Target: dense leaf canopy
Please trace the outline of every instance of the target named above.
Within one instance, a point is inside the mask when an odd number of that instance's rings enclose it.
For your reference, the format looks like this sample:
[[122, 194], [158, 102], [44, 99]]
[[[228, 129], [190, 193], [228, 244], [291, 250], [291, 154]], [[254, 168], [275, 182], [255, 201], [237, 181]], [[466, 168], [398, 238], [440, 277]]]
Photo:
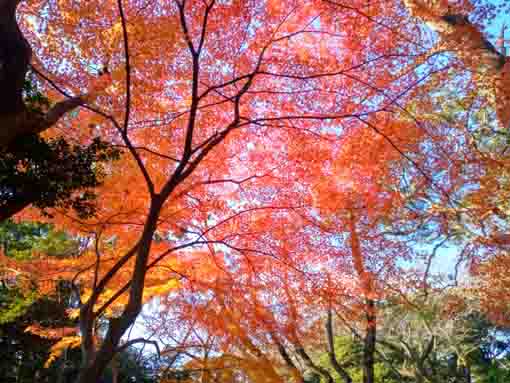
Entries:
[[[0, 0], [0, 218], [46, 222], [76, 242], [71, 252], [55, 257], [43, 246], [17, 257], [10, 242], [1, 255], [3, 280], [22, 289], [22, 279], [37, 287], [35, 299], [57, 292], [63, 279], [75, 299], [66, 314], [78, 323], [53, 346], [48, 365], [80, 345], [79, 383], [98, 381], [105, 370], [115, 371], [115, 356], [136, 344], [154, 347], [169, 364], [158, 369], [162, 380], [297, 381], [315, 380], [372, 383], [383, 379], [468, 382], [472, 374], [505, 374], [506, 352], [484, 359], [489, 335], [508, 325], [508, 202], [510, 61], [506, 55], [504, 29], [498, 41], [491, 34], [510, 7], [506, 2], [483, 0], [395, 0], [375, 1], [283, 0], [89, 0]], [[128, 335], [144, 306], [151, 302], [145, 334], [157, 336], [158, 341]], [[397, 334], [386, 327], [389, 317], [401, 318]], [[32, 234], [20, 227], [18, 248]], [[40, 334], [52, 330], [33, 325], [27, 330]]]

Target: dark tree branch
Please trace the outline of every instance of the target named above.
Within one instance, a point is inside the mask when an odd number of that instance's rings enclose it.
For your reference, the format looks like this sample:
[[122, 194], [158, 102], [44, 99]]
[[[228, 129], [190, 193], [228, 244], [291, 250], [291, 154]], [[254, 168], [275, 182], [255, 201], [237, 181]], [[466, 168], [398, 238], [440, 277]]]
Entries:
[[123, 8], [122, 0], [118, 0], [118, 7], [121, 21], [123, 36], [124, 57], [125, 61], [126, 83], [126, 93], [125, 110], [123, 127], [123, 131], [127, 133], [130, 116], [131, 104], [131, 69], [129, 47], [128, 35], [127, 30], [126, 19]]
[[335, 351], [334, 344], [333, 323], [332, 312], [331, 308], [328, 309], [326, 325], [326, 329], [327, 345], [328, 355], [331, 365], [343, 380], [346, 383], [352, 383], [352, 379], [349, 374], [339, 363], [337, 359]]
[[320, 375], [325, 379], [327, 383], [334, 383], [334, 379], [327, 369], [324, 368], [315, 364], [310, 357], [301, 344], [298, 343], [295, 348], [296, 353], [300, 356], [304, 363], [307, 368], [315, 372]]
[[137, 338], [130, 340], [121, 345], [121, 346], [117, 347], [116, 352], [121, 352], [134, 345], [135, 344], [141, 343], [148, 344], [152, 344], [155, 348], [159, 359], [161, 357], [161, 353], [159, 345], [156, 341], [150, 340], [143, 338]]
[[303, 383], [304, 379], [303, 375], [290, 356], [282, 342], [278, 338], [276, 334], [270, 334], [273, 341], [277, 347], [280, 354], [282, 358], [285, 362], [291, 373], [296, 381]]

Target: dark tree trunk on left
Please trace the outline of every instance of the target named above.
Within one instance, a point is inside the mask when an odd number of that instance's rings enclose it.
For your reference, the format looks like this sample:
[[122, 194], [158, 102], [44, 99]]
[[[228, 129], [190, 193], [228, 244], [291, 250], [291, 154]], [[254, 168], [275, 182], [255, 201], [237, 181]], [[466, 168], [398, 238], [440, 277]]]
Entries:
[[19, 27], [16, 16], [17, 7], [21, 0], [0, 0], [0, 149], [6, 149], [17, 138], [30, 134], [37, 134], [52, 126], [64, 115], [84, 102], [82, 96], [73, 97], [57, 103], [45, 114], [27, 110], [23, 100], [23, 86], [32, 55], [32, 50]]
[[[67, 98], [57, 103], [45, 113], [26, 106], [23, 93], [26, 75], [31, 61], [32, 51], [18, 24], [16, 12], [21, 0], [0, 0], [0, 158], [5, 158], [23, 148], [23, 144], [30, 138], [47, 129], [58, 122], [60, 118], [73, 109], [84, 103], [81, 96]], [[40, 198], [40, 192], [30, 184], [26, 187], [19, 187], [15, 189], [16, 195], [14, 199], [12, 189], [8, 192], [10, 199], [5, 199], [5, 188], [0, 190], [0, 222], [11, 217]], [[2, 176], [7, 177], [3, 172]]]
[[[25, 77], [31, 57], [31, 50], [29, 45], [19, 28], [16, 19], [16, 9], [20, 0], [0, 0], [0, 117], [23, 113], [25, 107], [22, 97], [22, 91]], [[2, 126], [2, 130], [8, 127]]]

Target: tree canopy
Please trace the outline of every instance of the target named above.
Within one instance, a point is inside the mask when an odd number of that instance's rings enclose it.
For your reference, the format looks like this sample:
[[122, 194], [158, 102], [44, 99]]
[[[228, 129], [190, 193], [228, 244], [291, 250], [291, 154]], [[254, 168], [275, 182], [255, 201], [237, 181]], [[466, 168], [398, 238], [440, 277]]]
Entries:
[[[466, 382], [507, 374], [507, 350], [496, 339], [508, 326], [508, 185], [510, 109], [510, 63], [504, 25], [498, 38], [493, 35], [510, 4], [486, 0], [394, 0], [376, 1], [284, 0], [89, 0], [0, 0], [0, 219], [8, 225], [1, 229], [1, 275], [8, 300], [25, 293], [15, 316], [66, 286], [73, 302], [65, 311], [71, 324], [50, 348], [48, 366], [72, 348], [80, 360], [76, 383], [97, 382], [108, 369], [117, 380], [116, 359], [132, 347], [152, 347], [168, 366], [158, 365], [158, 380], [373, 382], [385, 381]], [[148, 323], [142, 337], [130, 337], [138, 317], [145, 312]], [[53, 336], [55, 329], [34, 322], [26, 331]], [[56, 256], [63, 244], [70, 250]], [[503, 348], [498, 356], [486, 353]]]

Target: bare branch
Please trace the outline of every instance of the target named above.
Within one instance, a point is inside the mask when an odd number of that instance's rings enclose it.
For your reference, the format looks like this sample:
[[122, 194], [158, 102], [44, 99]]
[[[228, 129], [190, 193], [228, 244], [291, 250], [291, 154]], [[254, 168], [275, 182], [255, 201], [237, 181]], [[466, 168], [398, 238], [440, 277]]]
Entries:
[[136, 338], [131, 340], [130, 340], [121, 345], [121, 346], [117, 347], [116, 352], [121, 352], [134, 345], [140, 343], [148, 344], [152, 344], [155, 348], [159, 359], [161, 357], [161, 353], [159, 345], [156, 341], [150, 340], [143, 338]]

